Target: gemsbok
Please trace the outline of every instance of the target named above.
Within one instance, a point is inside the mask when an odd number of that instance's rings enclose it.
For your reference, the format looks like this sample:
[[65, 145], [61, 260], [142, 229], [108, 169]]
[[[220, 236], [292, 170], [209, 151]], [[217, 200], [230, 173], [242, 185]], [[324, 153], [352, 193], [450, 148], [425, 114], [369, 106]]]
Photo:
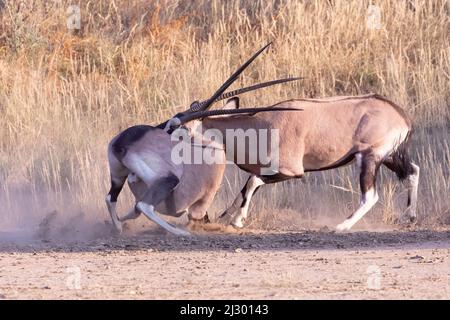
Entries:
[[[288, 78], [267, 82], [225, 93], [224, 92], [247, 66], [262, 52], [267, 48], [270, 44], [261, 49], [234, 73], [216, 92], [212, 97], [205, 101], [192, 103], [190, 109], [178, 114], [157, 126], [141, 125], [130, 127], [113, 138], [108, 147], [108, 158], [110, 170], [111, 184], [110, 190], [106, 197], [107, 207], [114, 226], [118, 232], [122, 232], [122, 221], [137, 218], [141, 213], [168, 231], [177, 235], [188, 235], [189, 233], [168, 223], [158, 216], [155, 211], [165, 215], [179, 216], [187, 212], [190, 219], [195, 220], [201, 220], [205, 215], [221, 183], [225, 166], [225, 159], [224, 150], [215, 147], [215, 158], [220, 160], [212, 164], [178, 163], [172, 159], [172, 151], [176, 144], [187, 142], [174, 141], [170, 135], [177, 129], [182, 130], [188, 122], [213, 116], [239, 115], [246, 115], [246, 119], [251, 117], [260, 112], [298, 111], [297, 109], [276, 107], [270, 108], [252, 108], [233, 110], [207, 110], [214, 102], [272, 85], [296, 80], [300, 78]], [[124, 217], [120, 218], [116, 211], [117, 198], [127, 180], [136, 201], [135, 205]], [[206, 145], [189, 144], [187, 148], [214, 148], [210, 144]]]
[[[347, 165], [355, 159], [360, 172], [361, 203], [358, 209], [342, 223], [337, 226], [338, 231], [349, 230], [374, 206], [378, 199], [376, 184], [377, 173], [381, 163], [394, 172], [400, 180], [406, 180], [408, 192], [407, 210], [403, 215], [412, 222], [416, 219], [416, 209], [419, 174], [419, 167], [411, 161], [408, 153], [407, 144], [412, 132], [412, 122], [403, 109], [387, 99], [377, 94], [356, 96], [344, 96], [319, 99], [301, 99], [285, 101], [271, 107], [302, 109], [302, 112], [260, 113], [251, 117], [208, 118], [201, 122], [201, 131], [212, 129], [218, 130], [225, 138], [227, 130], [278, 130], [279, 142], [276, 146], [278, 171], [267, 174], [262, 173], [261, 169], [267, 165], [267, 161], [245, 162], [237, 159], [250, 159], [251, 155], [248, 146], [241, 151], [244, 155], [234, 152], [232, 161], [240, 168], [252, 174], [229, 209], [224, 212], [221, 217], [238, 211], [230, 223], [236, 227], [242, 228], [247, 217], [251, 198], [260, 186], [301, 177], [308, 172], [327, 170]], [[272, 151], [269, 147], [267, 155], [270, 161]], [[195, 110], [207, 110], [208, 107], [202, 106]], [[224, 137], [224, 146], [229, 143]], [[188, 126], [199, 125], [194, 122]]]

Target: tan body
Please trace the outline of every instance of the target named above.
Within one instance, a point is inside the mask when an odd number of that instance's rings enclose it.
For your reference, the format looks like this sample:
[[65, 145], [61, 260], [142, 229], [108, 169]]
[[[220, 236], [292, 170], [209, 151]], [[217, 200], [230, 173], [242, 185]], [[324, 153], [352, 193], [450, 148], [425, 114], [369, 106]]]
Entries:
[[[131, 142], [127, 140], [127, 149], [123, 155], [114, 151], [114, 145], [120, 135], [116, 136], [108, 146], [108, 155], [113, 186], [117, 184], [116, 192], [110, 192], [107, 198], [108, 209], [115, 227], [120, 233], [123, 221], [136, 218], [143, 212], [152, 219], [158, 219], [153, 210], [165, 215], [178, 216], [188, 212], [190, 219], [199, 220], [205, 217], [207, 212], [221, 183], [225, 167], [224, 161], [217, 164], [177, 164], [172, 161], [171, 153], [175, 142], [171, 141], [171, 136], [161, 129], [148, 127], [151, 128], [146, 133]], [[137, 203], [126, 216], [119, 218], [115, 208], [118, 193], [126, 179]], [[173, 227], [161, 220], [157, 220], [156, 222], [170, 231], [179, 235], [188, 235], [183, 231]], [[215, 150], [220, 154], [224, 157], [224, 150]], [[167, 191], [163, 196], [157, 193], [162, 191]], [[191, 145], [190, 148], [199, 148], [200, 146]], [[112, 194], [115, 199], [110, 199]], [[141, 206], [136, 205], [141, 202]]]
[[[212, 202], [216, 193], [220, 187], [225, 168], [224, 162], [215, 164], [182, 164], [176, 165], [171, 162], [171, 168], [176, 172], [179, 179], [179, 183], [169, 196], [160, 203], [155, 206], [155, 210], [161, 214], [173, 216], [180, 216], [186, 212], [195, 220], [199, 220], [205, 217], [206, 213]], [[170, 136], [163, 132], [158, 134], [157, 141], [154, 140], [154, 134], [145, 136], [137, 145], [133, 147], [133, 152], [140, 154], [144, 153], [148, 150], [158, 150], [162, 152], [158, 156], [166, 154], [166, 159], [170, 159], [170, 153], [174, 144], [170, 140]], [[143, 198], [147, 189], [147, 185], [139, 178], [132, 175], [128, 180], [128, 184], [137, 201]], [[148, 160], [148, 165], [153, 166], [155, 155], [143, 158]], [[225, 158], [225, 154], [223, 150], [217, 150], [216, 152], [221, 153], [223, 158]], [[202, 146], [191, 145], [192, 151]]]
[[[279, 170], [272, 175], [261, 175], [261, 164], [235, 163], [242, 169], [253, 174], [242, 191], [243, 199], [237, 198], [228, 213], [241, 210], [232, 222], [236, 226], [241, 228], [246, 217], [250, 198], [260, 185], [301, 177], [305, 172], [325, 170], [345, 165], [356, 158], [361, 169], [362, 206], [370, 207], [364, 199], [369, 198], [370, 202], [376, 202], [377, 197], [375, 185], [376, 174], [380, 165], [384, 164], [403, 178], [407, 178], [412, 181], [408, 186], [411, 206], [410, 215], [415, 219], [415, 205], [419, 168], [410, 162], [399, 164], [399, 156], [395, 151], [405, 143], [411, 131], [411, 122], [402, 109], [379, 95], [368, 95], [352, 97], [335, 97], [323, 99], [302, 99], [282, 102], [274, 106], [303, 109], [303, 112], [287, 112], [261, 113], [244, 120], [214, 118], [205, 119], [202, 124], [204, 130], [212, 128], [219, 129], [225, 137], [226, 129], [279, 129]], [[347, 230], [359, 219], [355, 218], [337, 229]]]
[[[325, 100], [295, 100], [283, 102], [275, 106], [304, 109], [302, 112], [276, 112], [268, 114], [261, 113], [238, 122], [233, 118], [224, 119], [220, 118], [213, 118], [205, 119], [202, 124], [204, 129], [216, 128], [223, 132], [227, 129], [233, 128], [252, 129], [277, 129], [281, 138], [279, 146], [280, 164], [280, 173], [290, 176], [299, 176], [308, 171], [314, 171], [334, 165], [350, 155], [372, 148], [382, 158], [393, 149], [393, 138], [397, 138], [397, 143], [403, 141], [411, 128], [410, 123], [387, 102], [372, 98], [362, 97], [352, 98], [332, 98]], [[259, 175], [260, 165], [238, 164], [239, 167], [247, 171]]]

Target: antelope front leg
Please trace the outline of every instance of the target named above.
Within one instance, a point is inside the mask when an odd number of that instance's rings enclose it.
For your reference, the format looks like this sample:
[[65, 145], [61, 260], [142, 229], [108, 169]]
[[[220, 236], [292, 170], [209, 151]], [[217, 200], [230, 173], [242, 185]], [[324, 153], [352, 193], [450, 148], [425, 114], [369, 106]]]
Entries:
[[231, 223], [234, 227], [239, 228], [243, 228], [245, 220], [247, 219], [249, 206], [251, 199], [254, 193], [260, 186], [265, 184], [262, 179], [254, 175], [252, 175], [249, 179], [241, 192], [244, 194], [243, 199], [240, 210]]
[[116, 209], [116, 206], [117, 202], [115, 201], [111, 201], [111, 195], [108, 194], [106, 198], [106, 204], [112, 221], [116, 231], [120, 233], [122, 233], [122, 224], [118, 217]]

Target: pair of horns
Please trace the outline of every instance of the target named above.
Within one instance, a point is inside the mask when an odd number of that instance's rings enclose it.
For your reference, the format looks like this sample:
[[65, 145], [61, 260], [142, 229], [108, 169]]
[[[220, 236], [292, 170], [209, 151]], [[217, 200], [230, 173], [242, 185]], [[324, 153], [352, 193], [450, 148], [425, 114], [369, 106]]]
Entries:
[[251, 58], [234, 72], [222, 85], [209, 99], [204, 102], [200, 110], [206, 110], [218, 99], [220, 95], [224, 93], [225, 91], [239, 76], [259, 55], [269, 47], [272, 43], [270, 42], [262, 48], [255, 53]]
[[274, 107], [268, 108], [252, 108], [233, 110], [218, 110], [208, 111], [214, 102], [226, 99], [251, 91], [257, 90], [266, 87], [298, 80], [304, 79], [300, 77], [286, 78], [261, 83], [251, 86], [224, 93], [228, 88], [251, 63], [264, 51], [273, 43], [269, 43], [259, 50], [230, 76], [212, 96], [208, 99], [200, 102], [196, 101], [192, 103], [189, 110], [185, 112], [176, 115], [168, 121], [162, 123], [157, 127], [165, 130], [170, 133], [178, 127], [187, 122], [207, 117], [221, 115], [246, 114], [253, 114], [261, 112], [280, 111], [290, 111], [294, 110], [298, 111], [301, 109], [283, 108], [278, 108]]
[[258, 51], [249, 59], [232, 74], [212, 96], [208, 99], [200, 102], [196, 101], [191, 104], [189, 111], [193, 112], [197, 111], [201, 111], [209, 109], [214, 102], [226, 99], [251, 91], [257, 90], [266, 87], [274, 85], [302, 79], [298, 77], [292, 78], [287, 78], [275, 80], [258, 84], [248, 87], [235, 90], [230, 92], [224, 93], [226, 89], [230, 86], [249, 65], [263, 52], [272, 44], [272, 41]]
[[262, 108], [255, 108], [231, 109], [206, 110], [184, 113], [174, 117], [165, 123], [164, 130], [168, 132], [169, 134], [182, 125], [188, 122], [195, 120], [213, 116], [229, 115], [242, 114], [253, 115], [257, 113], [263, 112], [286, 111], [302, 111], [303, 109], [284, 107], [264, 107]]
[[[275, 85], [303, 79], [303, 77], [294, 77], [290, 78], [285, 78], [261, 83], [247, 87], [242, 88], [227, 92], [220, 95], [214, 102], [216, 102], [227, 99], [252, 91]], [[190, 111], [194, 112], [204, 110], [208, 107], [205, 107], [208, 100], [205, 100], [200, 102], [196, 101], [191, 104]]]

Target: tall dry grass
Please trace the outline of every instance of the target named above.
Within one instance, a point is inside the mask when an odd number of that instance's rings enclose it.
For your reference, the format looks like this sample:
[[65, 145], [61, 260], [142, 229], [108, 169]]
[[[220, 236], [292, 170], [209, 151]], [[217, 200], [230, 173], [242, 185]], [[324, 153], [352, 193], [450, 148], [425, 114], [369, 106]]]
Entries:
[[[379, 92], [402, 105], [414, 119], [416, 126], [413, 144], [415, 159], [422, 168], [419, 211], [423, 223], [450, 223], [449, 141], [450, 117], [450, 2], [444, 1], [338, 1], [259, 0], [251, 1], [126, 0], [88, 1], [0, 0], [0, 229], [39, 221], [43, 214], [55, 209], [67, 215], [82, 212], [97, 220], [107, 218], [103, 200], [109, 184], [105, 147], [112, 136], [128, 126], [140, 123], [154, 124], [196, 99], [208, 97], [243, 60], [268, 41], [275, 41], [272, 49], [253, 64], [235, 86], [290, 75], [301, 75], [307, 79], [299, 83], [268, 89], [243, 97], [244, 105], [265, 105], [288, 98]], [[279, 209], [293, 209], [302, 217], [311, 219], [330, 214], [342, 218], [357, 206], [358, 198], [357, 173], [350, 168], [309, 175], [305, 184], [295, 181], [268, 187], [255, 197], [253, 212], [266, 210], [266, 219], [274, 218]], [[404, 193], [389, 173], [383, 173], [380, 180], [382, 197], [372, 217], [390, 219]], [[214, 208], [218, 210], [229, 203], [242, 182], [243, 173], [230, 172]], [[67, 6], [77, 4], [81, 9], [81, 30], [67, 30]], [[370, 2], [381, 7], [381, 29], [367, 28], [367, 9]], [[121, 199], [121, 209], [131, 204], [127, 197]]]

